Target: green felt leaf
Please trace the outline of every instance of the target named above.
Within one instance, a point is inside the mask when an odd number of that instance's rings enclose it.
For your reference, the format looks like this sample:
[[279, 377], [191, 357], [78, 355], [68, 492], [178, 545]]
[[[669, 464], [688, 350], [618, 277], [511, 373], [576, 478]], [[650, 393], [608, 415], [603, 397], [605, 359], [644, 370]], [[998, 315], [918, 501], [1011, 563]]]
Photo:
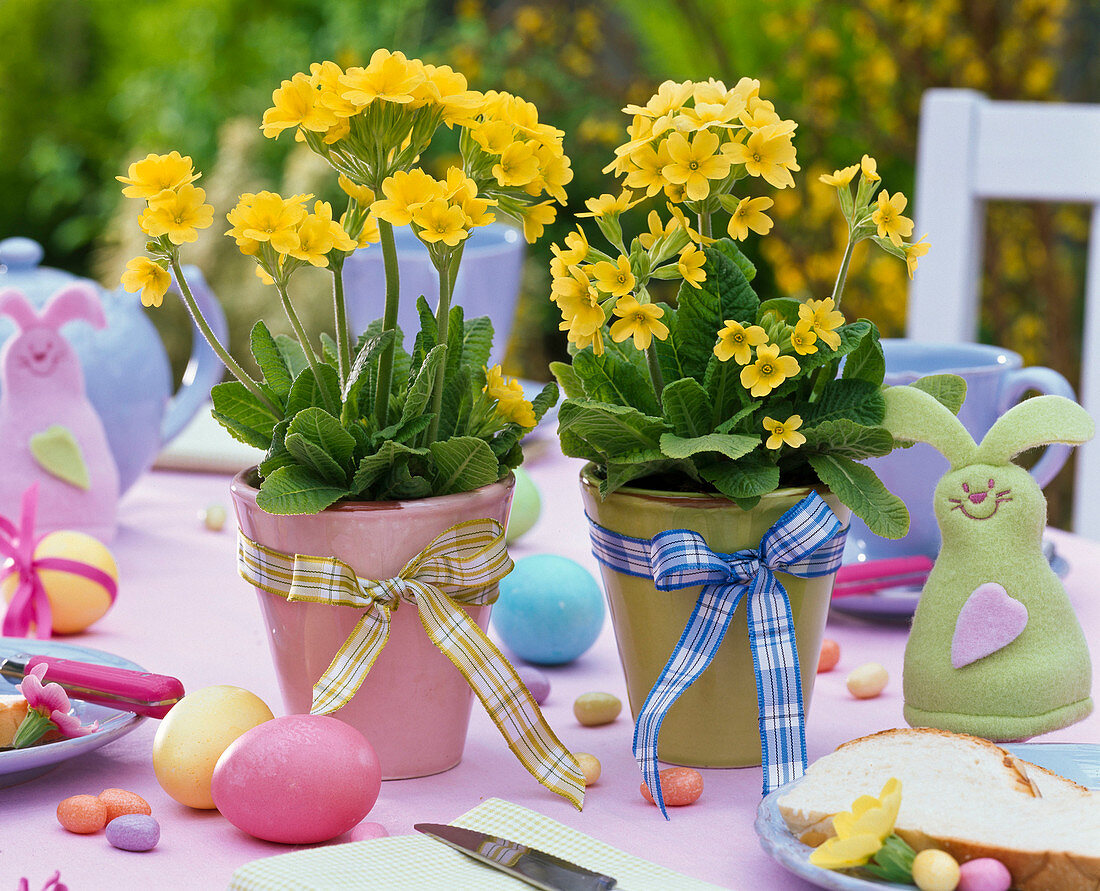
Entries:
[[556, 379], [562, 391], [567, 398], [584, 398], [586, 394], [582, 383], [572, 365], [556, 361], [549, 364], [549, 369]]
[[965, 400], [967, 388], [966, 380], [958, 375], [950, 374], [938, 374], [923, 377], [909, 385], [924, 391], [930, 394], [953, 413], [957, 415]]
[[325, 481], [306, 468], [295, 465], [279, 468], [262, 481], [257, 497], [257, 505], [269, 513], [282, 515], [316, 514], [341, 498], [351, 494], [345, 487], [333, 485]]
[[365, 372], [375, 364], [385, 347], [394, 340], [395, 335], [393, 331], [387, 331], [364, 340], [357, 353], [349, 370], [348, 377], [341, 395], [345, 402], [350, 396], [358, 393], [366, 376]]
[[843, 379], [860, 379], [881, 387], [885, 374], [885, 360], [882, 348], [879, 341], [877, 329], [871, 326], [860, 342], [856, 349], [846, 358], [843, 371]]
[[694, 378], [685, 378], [671, 382], [665, 387], [662, 394], [662, 404], [664, 417], [676, 435], [683, 437], [700, 437], [712, 431], [712, 406], [706, 390]]
[[264, 381], [281, 402], [285, 402], [290, 390], [293, 380], [285, 359], [269, 330], [262, 320], [256, 322], [251, 331], [250, 340], [251, 351], [263, 375]]
[[446, 345], [438, 344], [429, 351], [407, 391], [401, 418], [403, 423], [427, 410], [431, 396], [437, 370], [444, 359], [446, 351]]
[[657, 415], [660, 410], [650, 381], [637, 367], [609, 350], [599, 357], [591, 351], [586, 349], [573, 357], [573, 368], [583, 385], [588, 398], [594, 401], [636, 408], [644, 414]]
[[659, 450], [661, 433], [667, 432], [667, 427], [663, 420], [645, 415], [632, 407], [567, 400], [559, 411], [559, 435], [564, 445], [574, 445], [573, 439], [578, 438], [585, 443], [588, 451], [593, 451], [612, 460], [624, 459], [631, 454], [646, 450]]
[[338, 371], [327, 363], [319, 363], [317, 367], [317, 374], [308, 366], [300, 372], [294, 381], [286, 401], [286, 418], [293, 418], [298, 412], [313, 406], [328, 408], [329, 404], [338, 409], [342, 403]]
[[752, 436], [715, 433], [710, 433], [702, 436], [686, 438], [670, 433], [661, 435], [660, 444], [662, 453], [669, 458], [684, 459], [697, 454], [709, 452], [719, 453], [731, 459], [737, 459], [747, 454], [760, 444], [760, 438]]
[[701, 475], [725, 496], [737, 499], [753, 499], [770, 492], [778, 487], [780, 476], [779, 468], [774, 462], [773, 456], [760, 452], [754, 452], [732, 462], [721, 461], [701, 469]]
[[823, 484], [829, 487], [837, 497], [862, 519], [874, 534], [890, 539], [896, 539], [905, 535], [909, 525], [909, 513], [901, 499], [889, 492], [871, 469], [846, 457], [828, 454], [808, 455], [809, 462]]
[[52, 425], [44, 431], [31, 435], [29, 444], [32, 456], [41, 468], [51, 475], [77, 488], [86, 491], [90, 488], [90, 477], [79, 443], [68, 428], [60, 425]]
[[888, 454], [893, 449], [893, 438], [890, 432], [883, 427], [862, 425], [844, 418], [826, 421], [810, 429], [800, 430], [806, 437], [806, 443], [799, 449], [800, 453], [821, 452], [842, 456], [857, 460]]
[[468, 491], [497, 481], [500, 472], [498, 459], [484, 440], [474, 437], [456, 437], [449, 440], [433, 443], [428, 447], [435, 465], [434, 491], [439, 494]]
[[236, 438], [246, 443], [265, 450], [269, 447], [275, 425], [284, 419], [275, 414], [239, 381], [230, 381], [217, 384], [210, 389], [215, 418]]
[[747, 324], [755, 323], [759, 301], [742, 269], [724, 249], [729, 247], [720, 242], [705, 248], [706, 259], [705, 268], [707, 278], [698, 289], [685, 284], [680, 287], [678, 298], [677, 336], [683, 369], [691, 376], [701, 381], [717, 339], [717, 332], [723, 327], [726, 320], [734, 320]]
[[808, 406], [803, 414], [803, 422], [806, 427], [815, 427], [825, 421], [845, 418], [868, 427], [881, 425], [885, 412], [885, 403], [880, 386], [864, 380], [856, 379], [840, 379], [831, 381], [825, 386], [818, 401]]
[[297, 340], [285, 334], [275, 336], [276, 345], [292, 379], [296, 379], [300, 373], [308, 367], [308, 360], [304, 350]]

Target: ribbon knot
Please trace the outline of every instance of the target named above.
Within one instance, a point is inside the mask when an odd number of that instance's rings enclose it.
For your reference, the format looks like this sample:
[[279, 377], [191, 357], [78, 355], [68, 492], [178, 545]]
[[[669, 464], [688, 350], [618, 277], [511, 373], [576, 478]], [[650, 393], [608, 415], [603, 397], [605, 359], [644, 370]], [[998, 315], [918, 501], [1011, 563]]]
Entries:
[[539, 782], [580, 808], [584, 795], [584, 779], [576, 762], [546, 723], [537, 705], [511, 665], [462, 607], [494, 602], [498, 583], [514, 567], [506, 549], [503, 526], [493, 519], [480, 519], [454, 525], [435, 538], [393, 578], [377, 580], [359, 578], [351, 567], [336, 558], [282, 553], [239, 535], [238, 566], [241, 576], [255, 587], [292, 601], [356, 608], [363, 614], [314, 687], [311, 714], [330, 714], [346, 705], [360, 687], [388, 639], [391, 612], [403, 602], [414, 604], [427, 635], [464, 676], [518, 759]]
[[793, 622], [788, 598], [776, 572], [807, 578], [832, 574], [840, 566], [846, 531], [818, 493], [812, 493], [786, 512], [762, 537], [759, 547], [729, 554], [712, 551], [698, 531], [682, 529], [664, 531], [648, 540], [629, 537], [589, 522], [594, 556], [611, 570], [651, 579], [661, 592], [701, 586], [697, 602], [680, 639], [637, 716], [633, 751], [654, 799], [667, 819], [659, 782], [657, 743], [663, 717], [683, 692], [701, 675], [715, 656], [738, 604], [745, 599], [758, 697], [764, 794], [802, 775], [806, 766], [803, 701]]

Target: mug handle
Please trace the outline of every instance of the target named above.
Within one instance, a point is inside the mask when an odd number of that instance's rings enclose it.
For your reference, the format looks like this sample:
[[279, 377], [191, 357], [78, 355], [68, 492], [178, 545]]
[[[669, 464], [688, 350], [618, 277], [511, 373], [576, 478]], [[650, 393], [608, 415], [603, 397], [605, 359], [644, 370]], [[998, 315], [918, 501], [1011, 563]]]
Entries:
[[[1058, 395], [1076, 401], [1076, 396], [1070, 383], [1059, 373], [1047, 367], [1037, 366], [1011, 370], [1007, 373], [1000, 397], [1000, 403], [997, 408], [998, 417], [1016, 404], [1027, 391], [1033, 390], [1045, 395]], [[1041, 488], [1049, 484], [1065, 464], [1071, 452], [1071, 447], [1063, 444], [1054, 444], [1047, 447], [1030, 471]]]
[[[225, 367], [196, 325], [192, 322], [192, 352], [179, 389], [169, 403], [162, 423], [161, 434], [162, 447], [178, 435], [199, 409], [209, 400], [211, 388], [223, 379]], [[193, 266], [184, 266], [184, 272], [196, 302], [219, 341], [228, 348], [228, 327], [224, 312], [216, 296], [210, 291], [200, 270]]]

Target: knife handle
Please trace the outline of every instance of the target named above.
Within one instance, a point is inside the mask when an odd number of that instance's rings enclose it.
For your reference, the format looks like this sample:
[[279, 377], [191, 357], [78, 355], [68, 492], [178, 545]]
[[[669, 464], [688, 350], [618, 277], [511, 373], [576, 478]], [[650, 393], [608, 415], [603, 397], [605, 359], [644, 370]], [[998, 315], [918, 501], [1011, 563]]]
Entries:
[[38, 655], [27, 660], [26, 671], [41, 663], [47, 666], [46, 682], [55, 682], [76, 698], [155, 718], [163, 718], [172, 707], [185, 693], [182, 683], [173, 677], [114, 667]]

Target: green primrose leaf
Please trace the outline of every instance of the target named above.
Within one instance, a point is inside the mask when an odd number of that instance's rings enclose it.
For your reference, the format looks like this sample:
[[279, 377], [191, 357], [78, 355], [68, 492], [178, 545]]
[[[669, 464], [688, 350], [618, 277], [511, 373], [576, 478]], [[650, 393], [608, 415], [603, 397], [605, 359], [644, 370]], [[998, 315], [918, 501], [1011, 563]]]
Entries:
[[257, 505], [266, 512], [281, 515], [316, 514], [342, 498], [351, 494], [346, 487], [333, 485], [327, 482], [305, 467], [296, 465], [278, 468], [262, 481], [257, 497]]
[[888, 491], [871, 468], [840, 455], [824, 454], [813, 454], [808, 456], [809, 463], [823, 484], [829, 487], [838, 498], [863, 520], [874, 534], [890, 539], [896, 539], [905, 535], [909, 525], [909, 513], [901, 499]]

